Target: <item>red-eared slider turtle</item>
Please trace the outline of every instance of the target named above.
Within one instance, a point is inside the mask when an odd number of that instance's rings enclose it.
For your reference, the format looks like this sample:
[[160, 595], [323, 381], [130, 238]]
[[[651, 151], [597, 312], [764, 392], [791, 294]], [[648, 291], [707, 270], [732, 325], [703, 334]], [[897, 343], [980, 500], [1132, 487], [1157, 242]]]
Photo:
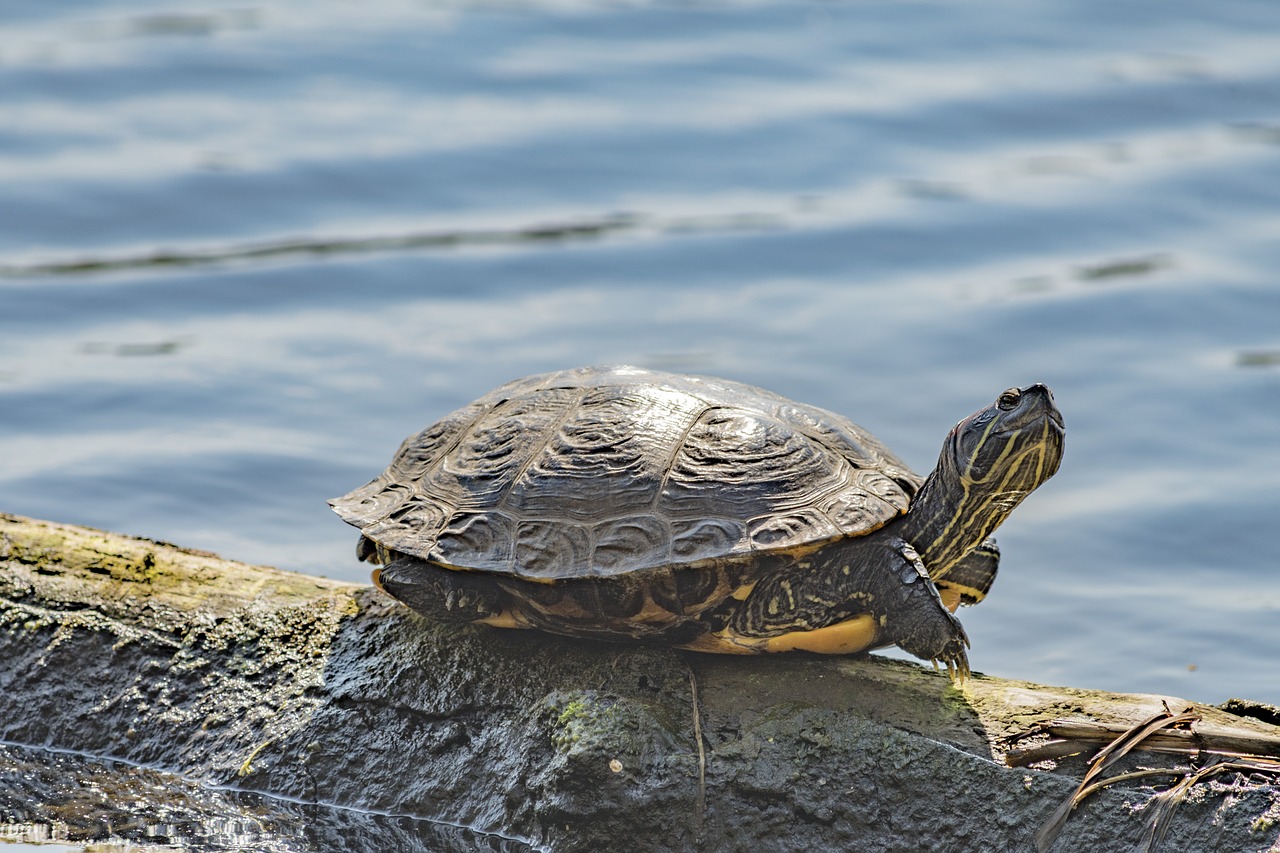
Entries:
[[936, 469], [923, 480], [863, 428], [838, 415], [736, 382], [623, 367], [590, 367], [529, 377], [504, 385], [405, 441], [386, 470], [370, 483], [330, 503], [341, 518], [362, 530], [357, 556], [378, 565], [373, 579], [384, 591], [429, 617], [590, 637], [654, 641], [707, 652], [747, 653], [798, 650], [845, 654], [895, 644], [914, 655], [966, 673], [968, 638], [953, 612], [959, 604], [981, 601], [995, 577], [999, 553], [989, 535], [1027, 495], [1057, 471], [1063, 450], [1064, 425], [1048, 388], [1040, 384], [1003, 391], [995, 402], [959, 422], [946, 438]]

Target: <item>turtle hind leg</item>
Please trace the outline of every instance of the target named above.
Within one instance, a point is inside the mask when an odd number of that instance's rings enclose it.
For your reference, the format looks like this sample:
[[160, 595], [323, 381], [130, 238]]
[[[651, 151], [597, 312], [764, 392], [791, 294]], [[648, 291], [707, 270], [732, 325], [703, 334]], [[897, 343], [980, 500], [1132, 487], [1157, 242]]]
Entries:
[[502, 618], [504, 611], [504, 593], [493, 585], [466, 572], [447, 569], [412, 557], [401, 556], [374, 570], [373, 579], [376, 586], [417, 612], [436, 621], [455, 624], [461, 624]]
[[945, 575], [934, 579], [949, 609], [976, 604], [985, 598], [995, 580], [1000, 558], [1000, 551], [994, 539], [988, 537], [984, 542], [950, 568]]

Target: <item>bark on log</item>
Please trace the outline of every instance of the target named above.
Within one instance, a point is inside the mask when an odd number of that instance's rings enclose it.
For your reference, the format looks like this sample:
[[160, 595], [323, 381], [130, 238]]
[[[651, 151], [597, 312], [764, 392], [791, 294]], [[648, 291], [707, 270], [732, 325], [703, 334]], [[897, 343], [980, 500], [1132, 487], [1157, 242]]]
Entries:
[[[877, 658], [721, 657], [483, 628], [449, 629], [417, 617], [372, 588], [237, 563], [159, 542], [0, 514], [0, 740], [119, 759], [201, 780], [300, 800], [438, 820], [522, 838], [554, 850], [1027, 850], [1039, 826], [1078, 785], [1083, 759], [1064, 759], [1054, 771], [1006, 767], [1001, 738], [1066, 716], [1104, 726], [1129, 726], [1168, 705], [1201, 713], [1200, 730], [1280, 743], [1280, 727], [1171, 697], [1114, 694], [973, 676], [961, 686], [915, 664]], [[1277, 843], [1280, 791], [1259, 782], [1235, 787], [1230, 798], [1211, 791], [1180, 806], [1162, 850], [1267, 850]], [[1112, 788], [1091, 797], [1070, 819], [1055, 850], [1138, 850], [1145, 834], [1141, 812], [1152, 790]]]

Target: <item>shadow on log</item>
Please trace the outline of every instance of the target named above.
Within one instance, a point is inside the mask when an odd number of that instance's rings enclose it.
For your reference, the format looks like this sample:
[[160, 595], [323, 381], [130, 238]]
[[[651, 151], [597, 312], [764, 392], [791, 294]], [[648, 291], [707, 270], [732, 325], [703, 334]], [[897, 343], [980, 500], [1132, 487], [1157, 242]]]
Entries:
[[[975, 675], [959, 686], [919, 665], [884, 659], [713, 656], [479, 628], [453, 630], [426, 622], [369, 587], [240, 564], [169, 544], [0, 514], [0, 740], [174, 772], [203, 783], [305, 803], [468, 826], [550, 850], [1030, 850], [1037, 828], [1076, 790], [1084, 760], [1061, 757], [1054, 771], [1007, 767], [1001, 738], [1066, 717], [1104, 728], [1127, 727], [1169, 705], [1195, 708], [1205, 732], [1218, 730], [1255, 743], [1280, 743], [1280, 730], [1265, 721], [1171, 698], [1058, 688]], [[1237, 780], [1181, 804], [1165, 840], [1165, 850], [1269, 850], [1276, 841], [1280, 794], [1269, 784]], [[1149, 788], [1111, 788], [1092, 797], [1072, 815], [1054, 849], [1141, 849]], [[341, 849], [384, 849], [388, 839], [351, 837]]]

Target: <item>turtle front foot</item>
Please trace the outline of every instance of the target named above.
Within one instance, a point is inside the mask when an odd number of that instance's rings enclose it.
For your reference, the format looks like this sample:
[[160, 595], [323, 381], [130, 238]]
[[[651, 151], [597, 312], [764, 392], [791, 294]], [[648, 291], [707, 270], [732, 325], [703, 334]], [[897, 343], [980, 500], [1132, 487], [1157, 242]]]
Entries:
[[936, 669], [941, 665], [946, 667], [949, 677], [954, 681], [963, 681], [970, 673], [966, 650], [970, 644], [967, 634], [959, 621], [943, 603], [918, 554], [911, 546], [902, 543], [897, 551], [904, 560], [899, 569], [900, 589], [903, 598], [900, 612], [890, 616], [891, 633], [897, 645], [912, 655], [931, 662]]
[[951, 680], [961, 682], [970, 675], [966, 649], [970, 644], [962, 625], [952, 614], [943, 609], [929, 611], [926, 618], [918, 619], [908, 626], [908, 632], [899, 638], [897, 645], [912, 655], [931, 662], [936, 670], [944, 666]]

